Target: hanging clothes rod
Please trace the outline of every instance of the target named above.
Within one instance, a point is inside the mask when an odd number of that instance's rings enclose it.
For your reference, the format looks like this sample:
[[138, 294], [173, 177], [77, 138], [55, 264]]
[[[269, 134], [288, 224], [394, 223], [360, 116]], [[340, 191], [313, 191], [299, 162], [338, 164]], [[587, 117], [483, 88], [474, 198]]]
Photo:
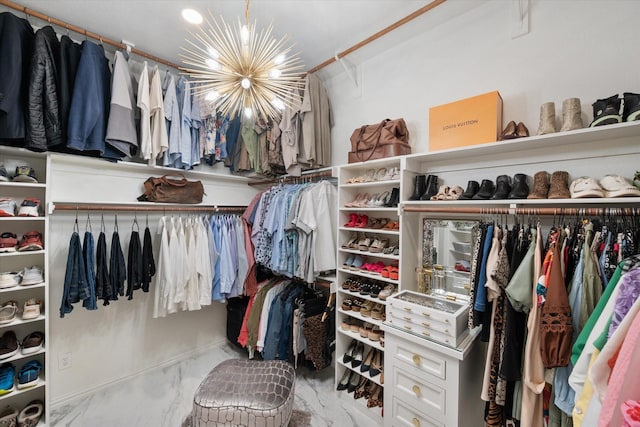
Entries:
[[541, 216], [546, 215], [563, 216], [561, 215], [572, 216], [578, 215], [583, 216], [631, 216], [640, 215], [640, 208], [568, 208], [564, 207], [558, 208], [535, 208], [531, 207], [505, 208], [487, 208], [465, 207], [424, 207], [402, 206], [402, 212], [431, 213], [468, 214], [489, 215], [524, 215]]
[[394, 30], [399, 27], [427, 12], [446, 1], [447, 0], [435, 0], [394, 23], [379, 31], [360, 42], [339, 53], [307, 71], [307, 75], [316, 72], [325, 67], [341, 59], [351, 53], [361, 48]]
[[283, 176], [283, 177], [266, 180], [257, 181], [249, 182], [248, 185], [252, 186], [269, 185], [279, 183], [283, 183], [309, 180], [317, 178], [329, 177], [333, 177], [333, 171], [330, 169], [324, 171], [312, 173], [304, 174], [298, 177], [292, 176]]
[[50, 24], [58, 26], [93, 39], [98, 40], [102, 43], [106, 43], [120, 49], [125, 49], [129, 48], [131, 53], [147, 58], [155, 62], [171, 67], [175, 69], [180, 69], [179, 65], [136, 48], [103, 36], [99, 34], [95, 33], [53, 17], [10, 1], [6, 0], [0, 0], [0, 4], [47, 22]]
[[218, 213], [242, 213], [246, 210], [246, 206], [223, 206], [209, 205], [205, 206], [155, 205], [151, 205], [103, 204], [80, 203], [76, 204], [72, 203], [51, 203], [49, 213], [56, 211], [125, 211], [138, 212], [142, 211], [147, 212], [195, 212]]

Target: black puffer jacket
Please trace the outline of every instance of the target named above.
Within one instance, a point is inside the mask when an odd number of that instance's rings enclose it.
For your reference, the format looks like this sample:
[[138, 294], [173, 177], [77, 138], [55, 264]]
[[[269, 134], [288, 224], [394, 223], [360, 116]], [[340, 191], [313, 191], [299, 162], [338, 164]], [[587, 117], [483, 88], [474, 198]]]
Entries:
[[27, 121], [27, 131], [26, 148], [36, 151], [45, 151], [50, 147], [55, 146], [63, 142], [61, 121], [58, 103], [57, 84], [58, 59], [60, 55], [60, 43], [52, 26], [46, 26], [36, 31], [35, 35], [28, 94]]

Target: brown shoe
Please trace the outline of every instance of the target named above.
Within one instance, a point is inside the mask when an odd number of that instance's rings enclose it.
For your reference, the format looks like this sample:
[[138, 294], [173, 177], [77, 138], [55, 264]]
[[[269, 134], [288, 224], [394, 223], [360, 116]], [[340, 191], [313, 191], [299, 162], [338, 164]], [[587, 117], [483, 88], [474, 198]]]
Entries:
[[568, 187], [569, 177], [568, 172], [564, 171], [555, 171], [551, 176], [549, 193], [548, 194], [548, 199], [560, 199], [571, 198], [570, 192]]
[[516, 125], [515, 121], [510, 121], [502, 132], [499, 138], [499, 140], [505, 140], [517, 138], [516, 129]]
[[532, 193], [527, 196], [528, 199], [546, 199], [548, 195], [550, 184], [550, 174], [545, 171], [540, 171], [535, 174], [534, 177], [533, 189]]

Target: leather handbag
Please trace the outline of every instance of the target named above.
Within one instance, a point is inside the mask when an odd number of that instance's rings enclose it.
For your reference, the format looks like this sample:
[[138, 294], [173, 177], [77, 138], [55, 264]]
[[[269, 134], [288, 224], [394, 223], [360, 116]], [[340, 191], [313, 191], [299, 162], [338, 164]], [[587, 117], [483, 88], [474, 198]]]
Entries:
[[391, 157], [403, 155], [411, 153], [411, 147], [409, 144], [409, 133], [404, 118], [391, 120], [387, 118], [378, 124], [372, 125], [366, 125], [354, 130], [350, 138], [351, 144], [351, 150], [348, 154], [348, 163], [361, 162], [381, 158]]
[[144, 183], [145, 192], [136, 199], [139, 201], [144, 201], [160, 203], [168, 203], [197, 204], [202, 202], [204, 192], [204, 188], [201, 181], [189, 181], [181, 174], [168, 174], [159, 178], [153, 177], [148, 178]]

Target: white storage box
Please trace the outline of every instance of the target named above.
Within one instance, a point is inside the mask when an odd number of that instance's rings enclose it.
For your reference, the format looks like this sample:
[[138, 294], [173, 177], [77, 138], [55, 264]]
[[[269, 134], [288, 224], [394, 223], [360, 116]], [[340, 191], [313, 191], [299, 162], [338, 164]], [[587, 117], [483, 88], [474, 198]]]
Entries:
[[449, 300], [438, 296], [422, 294], [410, 291], [404, 291], [387, 298], [386, 319], [385, 324], [452, 347], [456, 347], [461, 343], [468, 333], [468, 311], [469, 303]]

